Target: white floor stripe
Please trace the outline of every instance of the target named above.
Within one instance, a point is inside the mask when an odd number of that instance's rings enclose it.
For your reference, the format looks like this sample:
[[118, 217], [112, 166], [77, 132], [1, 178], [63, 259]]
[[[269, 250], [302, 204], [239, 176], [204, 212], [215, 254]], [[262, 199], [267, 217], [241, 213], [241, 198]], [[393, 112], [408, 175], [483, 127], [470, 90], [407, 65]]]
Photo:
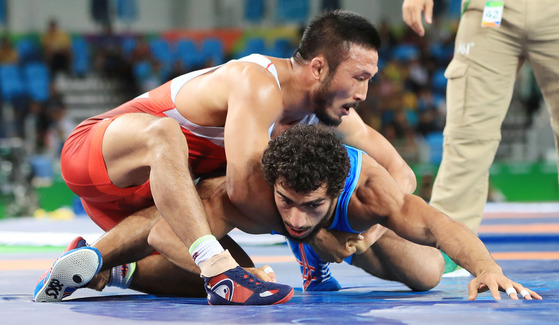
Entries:
[[[77, 236], [82, 236], [88, 243], [92, 243], [98, 239], [104, 232], [81, 233], [61, 232], [32, 232], [10, 231], [0, 231], [0, 245], [12, 245], [35, 246], [65, 246]], [[272, 245], [285, 243], [284, 237], [277, 235], [257, 235], [247, 234], [239, 230], [234, 230], [229, 234], [235, 241], [241, 245], [253, 246]]]
[[[78, 216], [68, 220], [61, 220], [39, 219], [30, 217], [14, 218], [0, 220], [0, 245], [65, 246], [77, 236], [82, 236], [90, 243], [95, 241], [104, 233], [86, 216]], [[509, 212], [522, 213], [526, 212], [535, 213], [546, 213], [555, 212], [559, 213], [559, 202], [527, 203], [510, 203], [488, 203], [485, 208], [485, 213], [504, 213]], [[236, 229], [229, 234], [235, 240], [242, 245], [272, 245], [285, 243], [284, 237], [277, 235], [254, 235], [248, 234]]]

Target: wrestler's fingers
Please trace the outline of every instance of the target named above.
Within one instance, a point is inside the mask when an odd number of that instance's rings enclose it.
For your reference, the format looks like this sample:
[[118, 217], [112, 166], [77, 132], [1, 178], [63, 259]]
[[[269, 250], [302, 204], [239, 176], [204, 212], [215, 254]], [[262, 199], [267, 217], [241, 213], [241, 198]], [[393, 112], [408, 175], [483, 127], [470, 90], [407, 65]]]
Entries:
[[274, 282], [270, 276], [264, 271], [265, 265], [264, 267], [256, 268], [244, 268], [245, 270], [249, 272], [263, 281], [270, 282]]
[[513, 286], [511, 285], [505, 289], [505, 293], [512, 299], [514, 300], [518, 300], [518, 298], [517, 289]]
[[491, 293], [491, 294], [495, 300], [501, 300], [501, 296], [499, 290], [499, 286], [495, 283], [491, 284], [486, 284], [489, 289]]
[[269, 276], [271, 280], [269, 281], [273, 282], [276, 282], [277, 280], [274, 270], [269, 265], [265, 265], [263, 268], [263, 271]]
[[348, 240], [348, 244], [349, 244], [355, 247], [355, 254], [361, 254], [365, 252], [368, 248], [364, 239], [363, 235], [359, 234], [358, 235], [349, 239]]
[[[354, 242], [348, 240], [347, 242], [346, 240], [346, 249], [347, 253], [350, 253], [346, 256], [349, 256], [355, 254], [357, 250], [357, 248]], [[340, 262], [337, 263], [341, 263], [341, 260]]]
[[478, 285], [476, 280], [475, 279], [471, 281], [470, 281], [468, 285], [468, 300], [474, 300], [477, 298], [478, 292]]
[[[541, 296], [536, 292], [529, 289], [526, 289], [532, 298], [537, 300], [541, 300], [543, 299], [542, 296]], [[524, 299], [526, 299], [525, 297]]]
[[351, 236], [346, 239], [346, 243], [349, 245], [355, 245], [363, 241], [364, 241], [364, 239], [363, 235], [359, 234], [357, 234], [352, 236]]
[[533, 291], [527, 288], [526, 288], [519, 284], [515, 284], [515, 288], [517, 293], [525, 300], [531, 300], [535, 299], [540, 300], [543, 298], [540, 295]]

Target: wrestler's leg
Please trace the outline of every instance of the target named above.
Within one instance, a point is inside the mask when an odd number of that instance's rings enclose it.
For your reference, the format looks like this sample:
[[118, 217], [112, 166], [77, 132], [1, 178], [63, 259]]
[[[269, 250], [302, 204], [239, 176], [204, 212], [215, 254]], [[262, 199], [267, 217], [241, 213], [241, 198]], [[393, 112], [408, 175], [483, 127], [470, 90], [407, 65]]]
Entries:
[[424, 246], [413, 243], [400, 237], [390, 230], [387, 230], [382, 237], [364, 253], [354, 255], [352, 261], [352, 265], [356, 266], [375, 276], [383, 279], [401, 282], [414, 290], [422, 291], [431, 289], [439, 283], [442, 277], [444, 270], [444, 260], [440, 251], [432, 247]]
[[178, 267], [162, 255], [151, 255], [138, 262], [130, 285], [130, 289], [146, 293], [153, 294], [173, 295], [187, 297], [205, 297], [206, 293], [203, 286], [204, 282], [197, 272], [191, 272]]
[[[241, 227], [242, 230], [247, 231], [245, 226], [249, 223], [254, 224], [239, 211], [230, 201], [225, 189], [224, 183], [225, 177], [216, 177], [202, 180], [198, 183], [197, 188], [199, 195], [203, 200], [203, 204], [212, 233], [218, 238], [224, 238], [227, 233], [237, 226]], [[178, 238], [167, 222], [163, 218], [153, 225], [147, 238], [149, 245], [163, 255], [173, 263], [180, 267], [193, 272], [191, 260], [190, 256], [183, 253], [187, 248]], [[251, 225], [250, 233], [261, 233], [259, 229], [255, 229], [258, 225]], [[242, 265], [241, 261], [236, 261], [238, 262]]]
[[148, 244], [147, 238], [152, 227], [161, 217], [155, 206], [137, 212], [127, 217], [113, 228], [107, 232], [94, 243], [91, 245], [99, 250], [103, 258], [103, 265], [101, 271], [110, 269], [116, 266], [137, 261], [153, 253], [154, 249]]
[[[187, 260], [188, 265], [179, 267], [173, 263], [163, 255], [155, 254], [146, 257], [138, 261], [129, 288], [142, 292], [153, 294], [174, 295], [186, 297], [205, 297], [206, 295], [203, 285], [204, 281], [199, 275], [199, 270], [191, 259]], [[229, 250], [234, 258], [244, 267], [253, 267], [254, 265], [251, 259], [239, 245], [228, 236], [220, 240], [220, 242], [224, 248]], [[102, 290], [109, 282], [108, 270], [99, 274], [90, 282], [89, 287], [98, 290]]]
[[[161, 220], [162, 218], [156, 207], [152, 206], [128, 216], [121, 222], [107, 232], [92, 245], [98, 249], [103, 257], [103, 270], [108, 270], [116, 266], [140, 260], [157, 250], [176, 265], [191, 272], [200, 272], [187, 253], [188, 248], [180, 240], [166, 222]], [[233, 208], [226, 209], [223, 201], [228, 199], [225, 193], [215, 191], [224, 181], [224, 177], [202, 180], [198, 185], [197, 189], [201, 197], [205, 198], [204, 203], [205, 210], [210, 212], [208, 218], [212, 231], [218, 238], [223, 237], [219, 242], [229, 244], [231, 255], [247, 256], [228, 236], [223, 236], [234, 227], [224, 219], [224, 215], [239, 215], [239, 211]], [[245, 259], [238, 261], [241, 265], [252, 266], [252, 261]], [[242, 254], [237, 254], [236, 250], [241, 250]]]
[[145, 114], [125, 114], [115, 119], [107, 128], [103, 138], [103, 156], [109, 177], [113, 184], [121, 188], [140, 185], [149, 180], [152, 194], [155, 204], [161, 214], [171, 226], [173, 230], [186, 246], [190, 247], [194, 241], [203, 236], [211, 234], [201, 201], [197, 193], [189, 172], [188, 159], [188, 145], [177, 121], [170, 118], [160, 118]]

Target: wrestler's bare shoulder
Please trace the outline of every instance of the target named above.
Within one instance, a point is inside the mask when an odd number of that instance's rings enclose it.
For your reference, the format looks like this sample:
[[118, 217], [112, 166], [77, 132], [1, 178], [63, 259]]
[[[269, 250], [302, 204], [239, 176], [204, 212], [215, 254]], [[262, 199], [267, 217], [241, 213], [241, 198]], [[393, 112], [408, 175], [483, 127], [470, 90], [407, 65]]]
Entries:
[[[270, 87], [279, 91], [278, 82], [274, 73], [280, 77], [283, 76], [283, 69], [286, 59], [279, 59], [270, 57], [266, 57], [272, 62], [266, 67], [253, 62], [235, 61], [230, 62], [217, 69], [207, 76], [207, 82], [223, 82], [229, 85], [230, 88], [235, 89], [241, 89], [247, 85], [249, 85], [254, 89]], [[274, 69], [271, 68], [273, 65]]]
[[265, 68], [255, 63], [232, 61], [214, 70], [193, 79], [182, 86], [176, 97], [176, 104], [177, 108], [181, 114], [191, 121], [199, 125], [212, 126], [223, 126], [225, 121], [231, 96], [237, 96], [242, 97], [242, 94], [249, 92], [252, 97], [260, 93], [264, 97], [269, 98], [273, 94], [279, 97], [281, 96], [281, 91], [273, 74]]

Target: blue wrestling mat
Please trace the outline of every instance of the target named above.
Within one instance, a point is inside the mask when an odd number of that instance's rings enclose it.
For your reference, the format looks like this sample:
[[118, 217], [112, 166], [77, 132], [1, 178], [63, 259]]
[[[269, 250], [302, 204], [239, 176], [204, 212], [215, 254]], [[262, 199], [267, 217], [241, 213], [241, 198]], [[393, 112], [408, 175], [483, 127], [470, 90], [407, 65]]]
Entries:
[[[268, 264], [273, 266], [279, 281], [296, 287], [295, 296], [287, 304], [271, 306], [208, 306], [205, 299], [166, 297], [141, 294], [131, 290], [110, 289], [100, 292], [87, 289], [79, 290], [66, 301], [54, 304], [32, 302], [32, 291], [38, 278], [63, 249], [10, 249], [5, 245], [1, 246], [0, 255], [0, 318], [2, 324], [199, 324], [289, 324], [298, 323], [321, 324], [508, 324], [518, 323], [535, 324], [557, 324], [559, 313], [559, 218], [559, 211], [545, 212], [535, 206], [524, 212], [509, 204], [498, 211], [487, 212], [479, 234], [508, 277], [539, 293], [543, 297], [542, 301], [511, 300], [502, 293], [503, 300], [495, 301], [488, 292], [480, 294], [475, 301], [467, 301], [467, 286], [472, 276], [445, 277], [435, 289], [427, 292], [413, 292], [403, 285], [375, 278], [357, 268], [344, 264], [332, 265], [332, 273], [344, 288], [338, 292], [302, 293], [298, 266], [291, 256], [288, 248], [283, 244], [267, 245], [247, 243], [242, 244], [258, 266]], [[94, 228], [83, 228], [82, 221], [51, 222], [48, 231], [73, 229], [76, 234], [94, 232]], [[18, 231], [17, 224], [0, 220], [0, 232]], [[46, 231], [44, 223], [36, 221]]]

